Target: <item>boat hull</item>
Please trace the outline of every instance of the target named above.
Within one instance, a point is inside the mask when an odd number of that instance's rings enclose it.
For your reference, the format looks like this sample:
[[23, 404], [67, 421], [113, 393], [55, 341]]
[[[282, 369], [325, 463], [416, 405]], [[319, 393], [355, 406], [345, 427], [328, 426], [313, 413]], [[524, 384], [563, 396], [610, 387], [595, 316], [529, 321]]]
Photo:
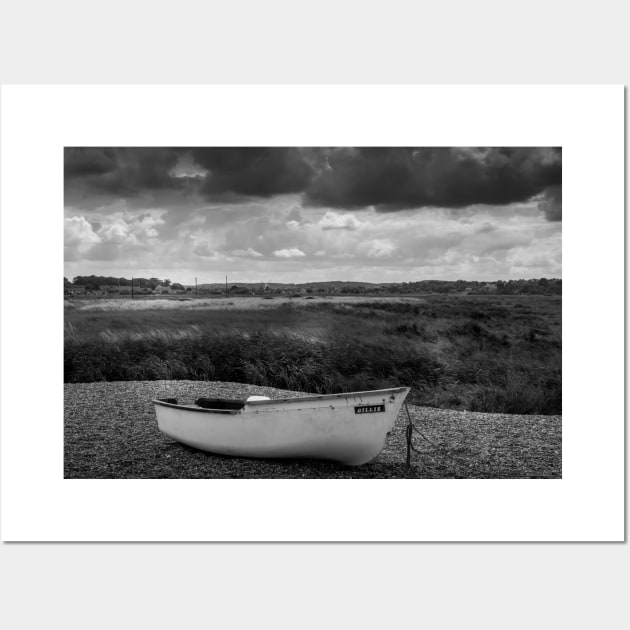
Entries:
[[159, 430], [176, 440], [193, 447], [223, 455], [259, 458], [308, 458], [332, 460], [348, 465], [361, 465], [371, 460], [384, 448], [388, 433], [392, 428], [409, 389], [403, 387], [385, 390], [273, 400], [246, 401], [240, 410], [218, 410], [202, 408], [195, 405], [180, 405], [159, 400], [154, 400]]

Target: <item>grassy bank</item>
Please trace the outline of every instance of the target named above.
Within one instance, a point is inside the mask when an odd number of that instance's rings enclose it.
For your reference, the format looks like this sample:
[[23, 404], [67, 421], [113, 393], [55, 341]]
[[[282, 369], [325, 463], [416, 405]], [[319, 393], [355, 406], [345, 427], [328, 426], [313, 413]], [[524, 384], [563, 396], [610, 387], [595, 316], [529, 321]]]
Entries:
[[67, 306], [65, 322], [65, 382], [172, 380], [208, 380], [240, 382], [291, 390], [327, 393], [406, 385], [412, 386], [412, 401], [432, 406], [502, 413], [561, 414], [561, 301], [559, 297], [531, 296], [425, 296], [415, 299], [344, 301], [326, 300], [275, 303], [271, 300], [241, 308], [237, 297], [227, 308], [198, 308], [188, 301], [168, 309], [144, 308], [109, 310], [82, 309], [80, 304]]

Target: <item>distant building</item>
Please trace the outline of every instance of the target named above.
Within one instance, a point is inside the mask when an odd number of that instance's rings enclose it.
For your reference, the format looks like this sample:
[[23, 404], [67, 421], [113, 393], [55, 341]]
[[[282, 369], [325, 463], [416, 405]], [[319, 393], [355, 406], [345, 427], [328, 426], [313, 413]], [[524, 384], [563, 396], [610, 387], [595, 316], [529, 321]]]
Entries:
[[155, 294], [171, 294], [172, 290], [170, 286], [158, 286], [155, 290]]

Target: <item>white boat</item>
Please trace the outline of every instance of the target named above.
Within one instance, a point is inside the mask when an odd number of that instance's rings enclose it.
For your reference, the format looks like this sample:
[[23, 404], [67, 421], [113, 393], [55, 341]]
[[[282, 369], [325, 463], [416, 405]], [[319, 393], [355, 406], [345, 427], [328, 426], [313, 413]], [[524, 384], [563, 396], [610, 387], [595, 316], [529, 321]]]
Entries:
[[168, 398], [154, 400], [159, 430], [178, 441], [193, 447], [222, 455], [257, 458], [307, 458], [333, 460], [348, 465], [360, 465], [372, 460], [383, 448], [409, 390], [406, 386], [389, 389], [337, 394], [316, 395], [272, 400], [233, 400], [200, 398], [193, 404], [179, 404], [176, 399]]

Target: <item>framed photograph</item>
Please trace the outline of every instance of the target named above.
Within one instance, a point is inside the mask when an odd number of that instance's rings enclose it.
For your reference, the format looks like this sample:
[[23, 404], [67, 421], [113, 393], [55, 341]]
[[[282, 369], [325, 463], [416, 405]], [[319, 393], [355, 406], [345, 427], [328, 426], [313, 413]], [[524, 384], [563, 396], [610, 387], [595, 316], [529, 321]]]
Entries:
[[[623, 345], [615, 342], [623, 327], [623, 183], [623, 88], [614, 86], [8, 86], [2, 93], [3, 293], [21, 298], [2, 302], [5, 333], [2, 462], [2, 531], [4, 540], [257, 541], [538, 541], [623, 540]], [[38, 312], [37, 331], [26, 327], [24, 312]], [[611, 321], [605, 326], [593, 324], [603, 311]]]

